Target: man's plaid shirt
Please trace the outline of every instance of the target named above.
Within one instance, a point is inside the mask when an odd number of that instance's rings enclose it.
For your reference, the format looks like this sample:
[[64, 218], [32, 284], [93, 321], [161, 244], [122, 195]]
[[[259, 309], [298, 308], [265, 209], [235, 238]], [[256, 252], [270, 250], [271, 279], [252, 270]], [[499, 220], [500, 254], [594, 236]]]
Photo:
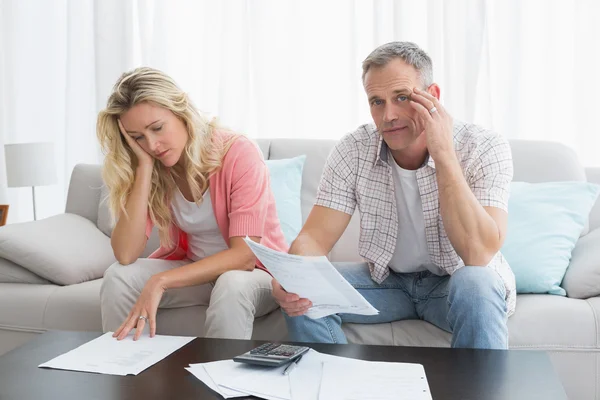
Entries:
[[[395, 249], [399, 221], [397, 215], [392, 168], [388, 159], [388, 149], [374, 124], [367, 124], [360, 127], [354, 132], [345, 136], [333, 149], [325, 165], [315, 204], [344, 212], [352, 215], [358, 205], [360, 220], [359, 254], [368, 262], [373, 280], [379, 284], [389, 276], [389, 264]], [[456, 153], [468, 185], [481, 205], [499, 208], [508, 211], [509, 189], [513, 174], [512, 156], [508, 141], [502, 136], [475, 125], [454, 121], [454, 144]], [[446, 233], [440, 212], [439, 197], [434, 160], [430, 156], [417, 173], [417, 180], [423, 208], [427, 246], [432, 263], [449, 275], [465, 265], [455, 251]], [[513, 313], [516, 305], [516, 288], [514, 275], [505, 259], [499, 251], [488, 266], [497, 272], [503, 281], [506, 290], [507, 310], [509, 315]]]

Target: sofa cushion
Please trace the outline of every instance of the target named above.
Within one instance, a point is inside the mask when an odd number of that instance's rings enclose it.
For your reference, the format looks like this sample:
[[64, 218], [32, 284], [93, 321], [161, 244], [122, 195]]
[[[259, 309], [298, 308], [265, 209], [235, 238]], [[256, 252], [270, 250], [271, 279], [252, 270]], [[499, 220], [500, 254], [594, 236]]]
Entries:
[[[546, 349], [551, 350], [570, 349], [587, 350], [597, 349], [599, 337], [594, 313], [588, 301], [549, 295], [536, 295], [530, 294], [517, 296], [517, 305], [515, 314], [508, 319], [509, 335], [509, 346], [513, 349]], [[408, 320], [390, 323], [369, 325], [365, 324], [344, 324], [343, 329], [351, 343], [411, 346], [450, 347], [451, 334], [427, 322], [419, 320]], [[600, 314], [600, 298], [596, 298], [597, 302], [597, 314]]]
[[74, 214], [61, 214], [46, 219], [18, 224], [8, 225], [0, 229], [0, 256], [22, 266], [39, 276], [60, 285], [69, 285], [100, 278], [108, 267], [116, 261], [110, 243], [110, 239], [97, 229], [96, 225], [85, 218]]
[[303, 171], [302, 190], [302, 209], [303, 221], [304, 223], [315, 201], [317, 189], [321, 178], [323, 167], [328, 156], [337, 141], [325, 140], [321, 141], [317, 141], [298, 139], [279, 139], [271, 141], [269, 159], [279, 159], [290, 158], [302, 155], [306, 155], [306, 160]]
[[99, 292], [102, 279], [68, 286], [24, 284], [0, 284], [0, 326], [13, 330], [38, 332], [50, 329], [61, 330], [98, 331], [102, 330]]
[[102, 324], [100, 304], [100, 288], [102, 283], [102, 279], [95, 279], [95, 280], [67, 286], [60, 286], [50, 295], [46, 303], [43, 325], [45, 329], [62, 330], [89, 331], [102, 331]]
[[561, 143], [546, 141], [510, 140], [514, 169], [514, 173], [513, 180], [533, 183], [557, 181], [586, 181], [586, 174], [578, 159], [576, 152], [569, 147]]
[[[270, 141], [269, 159], [281, 159], [294, 157], [305, 154], [306, 160], [303, 172], [301, 198], [301, 202], [303, 222], [305, 222], [314, 204], [318, 186], [320, 182], [324, 165], [331, 151], [338, 142], [334, 140], [316, 140], [290, 139], [274, 139]], [[362, 262], [363, 260], [360, 256], [358, 250], [359, 227], [360, 223], [357, 209], [349, 225], [330, 253], [330, 260], [342, 262]]]
[[302, 172], [306, 156], [302, 155], [293, 158], [277, 160], [266, 160], [266, 164], [269, 170], [270, 176], [270, 185], [276, 204], [277, 214], [280, 221], [281, 229], [288, 244], [292, 243], [299, 233], [302, 227], [301, 196]]
[[501, 251], [515, 273], [517, 293], [549, 293], [559, 295], [566, 295], [560, 284], [569, 265], [571, 254], [584, 228], [590, 211], [600, 191], [600, 186], [584, 182], [558, 182], [538, 183], [512, 182], [509, 206], [508, 225], [506, 239]]
[[50, 282], [33, 273], [19, 265], [8, 260], [0, 257], [0, 283], [19, 283], [42, 284], [49, 284]]
[[60, 287], [56, 285], [19, 284], [17, 283], [0, 283], [0, 327], [16, 330], [39, 332], [44, 330], [44, 315], [47, 302], [52, 293]]
[[521, 348], [526, 349], [530, 348], [554, 350], [567, 349], [589, 350], [598, 348], [596, 319], [589, 303], [585, 300], [574, 299], [550, 295], [537, 295], [530, 294], [518, 296], [516, 312], [508, 321], [510, 335], [509, 342], [511, 348]]
[[[573, 149], [563, 144], [557, 142], [543, 141], [511, 140], [510, 143], [513, 157], [514, 171], [513, 181], [536, 183], [560, 181], [578, 181], [583, 182], [587, 180], [585, 169], [581, 166], [576, 153]], [[589, 231], [589, 221], [587, 221], [581, 235], [586, 235]]]
[[572, 253], [572, 257], [561, 286], [566, 290], [568, 296], [572, 298], [585, 299], [597, 296], [600, 296], [600, 228], [592, 231], [587, 235], [579, 239]]

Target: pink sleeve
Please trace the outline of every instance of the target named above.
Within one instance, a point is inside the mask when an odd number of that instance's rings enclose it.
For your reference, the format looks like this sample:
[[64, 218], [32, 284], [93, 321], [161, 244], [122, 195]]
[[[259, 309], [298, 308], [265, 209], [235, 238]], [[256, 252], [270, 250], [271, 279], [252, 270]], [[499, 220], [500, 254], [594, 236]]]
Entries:
[[229, 154], [231, 163], [229, 167], [232, 168], [230, 200], [231, 204], [229, 215], [229, 237], [252, 236], [263, 237], [267, 214], [270, 190], [269, 172], [260, 152], [253, 142], [243, 139], [229, 150], [235, 154]]

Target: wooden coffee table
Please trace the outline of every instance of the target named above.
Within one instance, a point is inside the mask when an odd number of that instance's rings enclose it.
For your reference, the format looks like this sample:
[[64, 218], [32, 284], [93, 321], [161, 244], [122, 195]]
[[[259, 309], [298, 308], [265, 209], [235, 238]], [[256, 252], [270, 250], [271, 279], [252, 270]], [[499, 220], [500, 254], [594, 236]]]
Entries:
[[[93, 332], [61, 332], [55, 331], [46, 333], [0, 357], [0, 399], [22, 400], [33, 399], [131, 399], [140, 400], [163, 399], [221, 399], [222, 397], [210, 389], [184, 369], [188, 364], [227, 359], [245, 352], [263, 343], [259, 341], [229, 340], [197, 338], [162, 361], [136, 376], [125, 377], [38, 368], [38, 365], [101, 335]], [[538, 351], [507, 351], [352, 345], [315, 345], [310, 346], [320, 352], [367, 360], [419, 363], [424, 365], [433, 399], [500, 399], [504, 400], [535, 399], [568, 399], [546, 353]]]

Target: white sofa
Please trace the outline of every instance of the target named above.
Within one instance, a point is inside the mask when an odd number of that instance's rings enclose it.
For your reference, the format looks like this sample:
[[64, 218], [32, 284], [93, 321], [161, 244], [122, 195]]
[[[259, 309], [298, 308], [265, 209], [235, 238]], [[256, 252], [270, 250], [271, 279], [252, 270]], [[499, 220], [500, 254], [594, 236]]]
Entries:
[[[77, 165], [72, 173], [65, 213], [43, 220], [0, 227], [0, 355], [47, 330], [68, 330], [101, 331], [99, 292], [103, 272], [114, 260], [107, 235], [110, 231], [107, 208], [100, 200], [102, 184], [99, 165]], [[590, 232], [580, 238], [573, 255], [572, 264], [563, 283], [570, 297], [547, 295], [518, 295], [517, 312], [509, 319], [510, 345], [511, 349], [536, 349], [548, 352], [570, 398], [577, 399], [600, 399], [600, 271], [600, 204], [596, 203], [590, 217]], [[600, 169], [583, 169], [571, 150], [559, 144], [546, 142], [512, 141], [516, 181], [540, 182], [544, 181], [585, 180], [600, 183]], [[423, 321], [416, 320], [374, 325], [344, 325], [350, 342], [368, 344], [418, 346], [449, 346], [450, 335]], [[302, 212], [305, 219], [314, 201], [323, 165], [335, 141], [274, 139], [257, 141], [267, 159], [280, 159], [306, 154], [307, 158], [303, 175]], [[199, 306], [159, 311], [158, 333], [200, 336], [206, 309]], [[349, 228], [330, 254], [332, 261], [359, 261], [357, 246], [359, 224], [355, 214]], [[286, 327], [280, 312], [276, 311], [255, 321], [254, 339], [286, 339]], [[156, 231], [145, 250], [144, 257], [157, 247]], [[18, 246], [26, 255], [19, 259], [10, 256]], [[20, 265], [32, 263], [38, 266], [34, 273]], [[60, 271], [47, 267], [65, 262]], [[587, 269], [573, 265], [587, 265]], [[31, 247], [31, 243], [44, 245]]]

